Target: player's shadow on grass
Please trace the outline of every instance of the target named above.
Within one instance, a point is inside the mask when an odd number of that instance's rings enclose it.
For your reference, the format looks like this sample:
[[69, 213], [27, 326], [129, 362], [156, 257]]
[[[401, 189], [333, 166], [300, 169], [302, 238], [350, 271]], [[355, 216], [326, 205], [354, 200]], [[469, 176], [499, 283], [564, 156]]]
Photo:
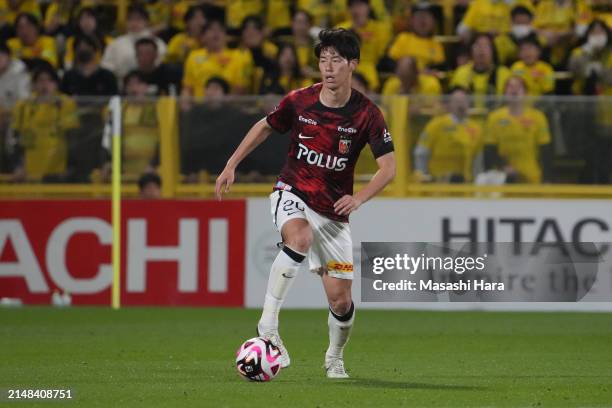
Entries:
[[392, 381], [370, 378], [364, 378], [354, 377], [349, 379], [336, 382], [339, 384], [376, 388], [399, 389], [429, 389], [433, 390], [472, 391], [484, 390], [485, 387], [461, 385], [442, 384], [420, 383], [414, 382]]

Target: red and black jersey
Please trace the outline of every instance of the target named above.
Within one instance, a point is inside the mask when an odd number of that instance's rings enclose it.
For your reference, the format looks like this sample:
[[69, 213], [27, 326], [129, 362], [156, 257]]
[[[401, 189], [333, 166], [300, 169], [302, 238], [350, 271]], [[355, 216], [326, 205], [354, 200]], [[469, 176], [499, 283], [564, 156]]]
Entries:
[[338, 108], [325, 107], [320, 101], [319, 96], [322, 87], [321, 83], [289, 93], [267, 117], [267, 122], [272, 128], [281, 133], [289, 131], [291, 140], [287, 160], [279, 176], [275, 189], [290, 190], [303, 199], [310, 208], [330, 219], [348, 223], [348, 217], [336, 214], [332, 205], [345, 194], [353, 195], [354, 168], [360, 153], [367, 142], [376, 158], [393, 151], [393, 144], [382, 114], [376, 105], [361, 93], [353, 89], [349, 101], [345, 106]]

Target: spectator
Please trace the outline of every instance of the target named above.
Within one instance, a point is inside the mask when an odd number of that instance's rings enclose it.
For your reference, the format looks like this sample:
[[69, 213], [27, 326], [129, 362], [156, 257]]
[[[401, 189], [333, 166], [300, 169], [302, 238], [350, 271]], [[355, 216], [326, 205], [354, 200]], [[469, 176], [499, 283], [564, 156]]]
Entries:
[[547, 118], [542, 112], [530, 106], [524, 99], [527, 92], [527, 84], [521, 77], [512, 76], [506, 81], [504, 93], [508, 98], [508, 105], [490, 113], [486, 122], [484, 144], [485, 142], [485, 169], [488, 170], [497, 168], [506, 172], [507, 182], [532, 183], [551, 182], [550, 168], [551, 164], [551, 139]]
[[382, 93], [384, 95], [395, 95], [399, 94], [408, 95], [441, 95], [441, 86], [439, 81], [435, 76], [426, 74], [421, 74], [418, 65], [417, 60], [413, 57], [402, 57], [397, 61], [395, 75], [391, 77], [385, 82]]
[[30, 79], [24, 63], [17, 59], [13, 59], [9, 49], [4, 43], [0, 43], [0, 173], [8, 173], [12, 171], [12, 165], [9, 153], [9, 143], [10, 139], [7, 140], [7, 130], [9, 126], [11, 117], [11, 111], [18, 100], [28, 97], [30, 90]]
[[419, 69], [424, 69], [428, 67], [435, 66], [439, 67], [443, 65], [445, 61], [444, 49], [441, 43], [433, 37], [435, 29], [435, 20], [429, 3], [418, 3], [412, 7], [411, 24], [412, 32], [408, 32], [400, 33], [390, 47], [388, 52], [388, 56], [396, 61], [403, 57], [409, 56], [415, 58], [418, 64]]
[[602, 94], [608, 95], [612, 94], [612, 43], [610, 30], [604, 22], [600, 20], [593, 20], [586, 31], [585, 36], [580, 46], [576, 48], [572, 51], [569, 66], [575, 77], [574, 90], [575, 94], [597, 95]]
[[59, 80], [55, 71], [49, 66], [41, 66], [32, 74], [33, 94], [29, 99], [18, 102], [14, 109], [12, 125], [16, 136], [17, 145], [16, 154], [17, 158], [14, 173], [14, 181], [30, 180], [37, 181], [63, 181], [67, 175], [68, 151], [68, 133], [79, 126], [75, 102], [68, 97], [59, 93]]
[[493, 36], [506, 33], [510, 31], [511, 21], [511, 8], [521, 5], [531, 9], [533, 8], [530, 0], [510, 0], [506, 1], [490, 0], [474, 0], [469, 5], [466, 13], [462, 21], [457, 28], [457, 32], [462, 38], [466, 42], [475, 34], [479, 33], [484, 34], [488, 34]]
[[284, 95], [293, 90], [305, 87], [312, 84], [312, 80], [303, 77], [300, 67], [297, 54], [295, 48], [290, 44], [283, 44], [280, 48], [277, 58], [274, 65], [274, 69], [266, 72], [263, 80], [261, 94], [274, 93]]
[[25, 64], [21, 61], [11, 57], [11, 53], [8, 47], [4, 44], [0, 42], [0, 111], [4, 117], [5, 112], [10, 111], [18, 100], [28, 98], [30, 91], [30, 79]]
[[177, 76], [167, 64], [158, 62], [160, 61], [157, 44], [153, 39], [144, 37], [138, 40], [135, 45], [137, 64], [137, 69], [145, 79], [149, 86], [148, 94], [153, 95], [169, 95], [171, 86], [176, 87], [179, 81]]
[[304, 76], [312, 76], [318, 64], [313, 52], [314, 41], [310, 34], [313, 22], [313, 18], [311, 14], [303, 10], [297, 10], [293, 16], [291, 28], [292, 36], [292, 41], [297, 53], [300, 67]]
[[227, 47], [226, 29], [224, 24], [217, 20], [210, 20], [203, 29], [202, 38], [206, 47], [191, 52], [185, 63], [183, 80], [182, 95], [186, 97], [194, 97], [199, 98], [204, 96], [205, 85], [212, 76], [219, 76], [223, 78], [229, 83], [233, 93], [241, 93], [248, 89], [250, 76], [252, 69], [252, 62], [237, 50], [232, 50]]
[[503, 94], [505, 82], [510, 75], [510, 71], [505, 66], [497, 66], [496, 53], [491, 39], [488, 35], [480, 34], [474, 38], [470, 48], [472, 61], [457, 68], [451, 79], [450, 87], [461, 87], [468, 90], [473, 94], [478, 96]]
[[275, 64], [275, 60], [278, 53], [278, 46], [265, 39], [264, 28], [262, 19], [257, 16], [247, 16], [243, 21], [241, 27], [240, 44], [237, 51], [244, 60], [244, 66], [252, 68], [244, 73], [249, 82], [249, 86], [248, 93], [258, 93], [262, 87], [262, 80], [265, 74], [274, 76], [273, 71], [277, 71]]
[[565, 65], [568, 48], [572, 45], [573, 33], [575, 25], [579, 20], [578, 3], [586, 3], [585, 1], [567, 0], [540, 0], [535, 7], [535, 14], [534, 25], [538, 31], [539, 36], [543, 39], [545, 44], [550, 50], [550, 62], [555, 66], [560, 68]]
[[612, 167], [612, 107], [610, 100], [612, 96], [612, 38], [610, 30], [602, 20], [595, 19], [590, 24], [581, 45], [571, 52], [570, 68], [574, 74], [574, 93], [579, 94], [604, 96], [597, 99], [591, 104], [587, 105], [593, 113], [579, 130], [582, 134], [581, 143], [584, 150], [586, 165], [582, 181], [606, 184], [610, 184], [610, 174]]
[[4, 42], [15, 35], [14, 25], [17, 17], [20, 13], [28, 13], [34, 15], [37, 19], [41, 19], [41, 11], [37, 0], [9, 1], [5, 0], [0, 2], [0, 42]]
[[122, 167], [125, 177], [133, 179], [144, 172], [153, 171], [153, 166], [158, 156], [159, 135], [158, 107], [156, 102], [147, 97], [149, 85], [141, 72], [131, 71], [124, 79], [124, 91], [127, 97], [122, 108], [122, 115], [123, 143], [122, 152], [123, 158]]
[[135, 50], [135, 43], [140, 39], [146, 37], [150, 37], [156, 42], [158, 49], [159, 61], [163, 60], [166, 52], [166, 48], [165, 44], [161, 39], [154, 37], [148, 27], [149, 21], [149, 17], [147, 11], [141, 6], [137, 5], [133, 5], [128, 8], [127, 23], [127, 33], [118, 37], [110, 44], [106, 48], [102, 60], [102, 66], [107, 69], [111, 70], [120, 80], [130, 71], [136, 69], [137, 65]]
[[380, 84], [377, 69], [377, 65], [379, 61], [384, 55], [391, 36], [391, 27], [388, 21], [377, 21], [371, 18], [371, 9], [369, 0], [348, 0], [350, 19], [338, 25], [338, 27], [352, 30], [356, 32], [361, 41], [360, 50], [360, 61], [356, 71], [363, 74], [367, 79], [373, 90], [379, 90]]
[[519, 52], [520, 60], [514, 63], [511, 68], [512, 74], [522, 77], [526, 82], [528, 86], [528, 93], [531, 95], [539, 95], [552, 93], [555, 88], [554, 70], [549, 64], [540, 60], [541, 50], [539, 42], [534, 38], [528, 38], [520, 41]]
[[140, 199], [153, 200], [161, 198], [161, 179], [159, 175], [152, 172], [142, 174], [138, 180], [139, 192]]
[[101, 67], [97, 58], [99, 54], [99, 44], [94, 38], [85, 35], [77, 37], [72, 43], [74, 48], [73, 53], [76, 57], [75, 66], [64, 74], [61, 85], [62, 92], [71, 95], [100, 96], [108, 96], [118, 94], [117, 80], [112, 72]]
[[185, 32], [180, 32], [173, 36], [168, 45], [168, 51], [166, 58], [166, 63], [174, 63], [183, 64], [191, 51], [200, 48], [200, 37], [202, 29], [206, 23], [207, 19], [203, 8], [199, 6], [191, 6], [186, 13], [184, 17], [185, 27]]
[[228, 1], [226, 8], [226, 17], [225, 21], [229, 29], [233, 31], [238, 31], [242, 23], [247, 16], [254, 15], [262, 15], [264, 8], [264, 3], [262, 0], [242, 1], [237, 1]]
[[14, 57], [22, 59], [30, 69], [40, 66], [45, 63], [47, 63], [54, 67], [57, 67], [57, 53], [54, 38], [42, 35], [42, 29], [39, 21], [34, 15], [27, 13], [20, 13], [15, 21], [15, 25], [16, 37], [8, 40], [7, 45], [11, 50]]
[[74, 35], [70, 36], [66, 41], [66, 48], [64, 58], [64, 68], [69, 69], [74, 65], [74, 43], [76, 38], [80, 36], [89, 36], [97, 42], [97, 50], [95, 58], [99, 63], [105, 48], [112, 41], [112, 37], [103, 34], [99, 26], [98, 18], [94, 9], [89, 7], [83, 7], [79, 12], [76, 19], [77, 25], [76, 24]]
[[473, 180], [474, 161], [481, 147], [482, 130], [479, 123], [468, 118], [469, 98], [467, 91], [461, 88], [455, 88], [448, 95], [448, 113], [439, 115], [431, 119], [422, 132], [414, 153], [415, 159], [415, 170], [421, 174], [425, 180], [433, 179], [437, 181], [450, 182], [469, 182]]
[[501, 65], [509, 66], [518, 60], [518, 46], [519, 42], [526, 39], [537, 38], [537, 34], [533, 25], [533, 14], [531, 10], [524, 6], [515, 6], [511, 12], [511, 27], [509, 32], [498, 35], [494, 39], [495, 48]]

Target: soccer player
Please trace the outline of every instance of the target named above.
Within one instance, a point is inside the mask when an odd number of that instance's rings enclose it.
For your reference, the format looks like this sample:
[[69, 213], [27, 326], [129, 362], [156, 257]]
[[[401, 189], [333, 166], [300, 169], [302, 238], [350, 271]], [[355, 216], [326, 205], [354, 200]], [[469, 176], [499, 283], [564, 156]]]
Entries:
[[[282, 236], [283, 247], [272, 265], [262, 315], [257, 328], [259, 335], [266, 337], [280, 348], [283, 356], [282, 367], [290, 366], [290, 358], [278, 334], [278, 314], [289, 289], [302, 263], [307, 259], [310, 271], [320, 274], [329, 304], [329, 346], [325, 355], [325, 369], [329, 378], [347, 378], [343, 358], [343, 350], [348, 340], [355, 316], [351, 293], [353, 274], [352, 242], [348, 221], [349, 215], [384, 188], [395, 176], [395, 161], [392, 141], [381, 112], [367, 97], [351, 88], [351, 77], [358, 65], [360, 54], [359, 41], [353, 33], [344, 29], [329, 29], [320, 32], [314, 55], [318, 58], [322, 82], [289, 93], [271, 113], [252, 127], [229, 160], [216, 182], [216, 193], [219, 200], [234, 181], [235, 169], [244, 158], [268, 137], [273, 130], [283, 133], [290, 131], [291, 142], [286, 163], [270, 196], [272, 218]], [[354, 167], [360, 152], [367, 142], [380, 168], [367, 185], [357, 193], [353, 194]]]

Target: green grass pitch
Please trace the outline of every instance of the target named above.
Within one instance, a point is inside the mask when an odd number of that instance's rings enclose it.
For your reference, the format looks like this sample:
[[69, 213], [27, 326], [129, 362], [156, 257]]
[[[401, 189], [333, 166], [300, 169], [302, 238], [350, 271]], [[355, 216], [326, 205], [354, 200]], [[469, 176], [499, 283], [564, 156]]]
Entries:
[[[373, 311], [358, 310], [353, 335], [345, 353], [346, 367], [352, 376], [351, 380], [327, 380], [324, 375], [322, 361], [327, 342], [326, 310], [289, 310], [281, 312], [281, 334], [292, 356], [292, 365], [270, 383], [250, 383], [238, 377], [233, 362], [236, 350], [243, 340], [253, 336], [260, 311], [232, 309], [130, 308], [117, 311], [101, 308], [81, 308], [61, 309], [27, 307], [22, 309], [0, 309], [0, 390], [0, 406], [139, 407], [292, 407], [433, 406], [599, 407], [612, 406], [612, 314]], [[7, 388], [71, 388], [75, 400], [59, 402], [6, 402]]]

